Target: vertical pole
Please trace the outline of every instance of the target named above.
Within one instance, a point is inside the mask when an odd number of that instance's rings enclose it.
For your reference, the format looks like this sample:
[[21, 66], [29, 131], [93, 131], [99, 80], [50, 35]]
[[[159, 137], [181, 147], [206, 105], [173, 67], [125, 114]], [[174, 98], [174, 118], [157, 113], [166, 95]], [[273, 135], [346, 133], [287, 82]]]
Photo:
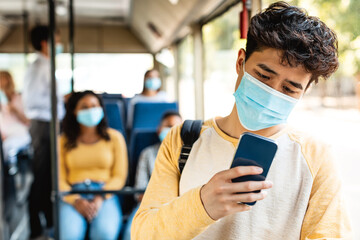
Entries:
[[54, 229], [55, 239], [59, 239], [59, 200], [58, 181], [57, 144], [58, 127], [57, 114], [57, 93], [56, 89], [55, 66], [55, 33], [56, 29], [55, 16], [55, 0], [48, 0], [49, 6], [49, 24], [50, 56], [50, 61], [51, 69], [50, 67], [51, 79], [51, 110], [52, 116], [50, 128], [51, 152], [51, 159], [52, 181], [52, 193], [53, 207]]
[[7, 225], [4, 218], [4, 204], [3, 197], [5, 193], [4, 192], [3, 186], [5, 174], [4, 173], [4, 164], [3, 166], [4, 161], [4, 157], [2, 149], [4, 148], [2, 148], [1, 131], [0, 134], [0, 177], [1, 181], [0, 188], [0, 229], [0, 240], [4, 240], [9, 238], [9, 236], [7, 236]]
[[71, 78], [71, 91], [74, 92], [74, 17], [73, 4], [73, 0], [69, 0], [69, 49], [71, 57], [71, 73], [72, 71]]
[[29, 21], [28, 12], [26, 11], [24, 11], [23, 16], [23, 31], [24, 49], [24, 56], [25, 66], [29, 65], [28, 64], [27, 58], [29, 51]]
[[24, 39], [23, 37], [24, 43], [24, 49], [25, 57], [29, 52], [29, 46], [28, 48], [29, 44], [28, 33], [29, 21], [28, 12], [26, 11], [24, 11], [23, 16], [23, 35]]
[[180, 44], [176, 43], [173, 48], [174, 58], [174, 68], [173, 75], [175, 82], [174, 86], [175, 88], [175, 97], [176, 101], [179, 101], [179, 93], [180, 75], [179, 62], [180, 64], [179, 57], [179, 45]]
[[203, 50], [203, 46], [202, 29], [201, 25], [198, 24], [193, 27], [194, 49], [194, 68], [195, 90], [195, 97], [196, 115], [195, 113], [196, 119], [204, 119], [204, 77]]

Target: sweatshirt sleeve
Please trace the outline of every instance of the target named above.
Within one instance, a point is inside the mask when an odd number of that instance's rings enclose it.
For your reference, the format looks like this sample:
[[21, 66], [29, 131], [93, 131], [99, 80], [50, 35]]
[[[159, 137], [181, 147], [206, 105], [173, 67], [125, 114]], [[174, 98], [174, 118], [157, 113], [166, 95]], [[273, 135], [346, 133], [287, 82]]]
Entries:
[[120, 133], [115, 130], [110, 129], [109, 131], [111, 139], [113, 143], [114, 159], [114, 163], [111, 170], [111, 177], [106, 183], [104, 186], [105, 191], [106, 190], [118, 190], [124, 187], [127, 178], [128, 170], [128, 160], [127, 149], [126, 145], [125, 140], [121, 133]]
[[179, 197], [179, 183], [180, 173], [178, 169], [178, 158], [181, 148], [180, 127], [175, 127], [168, 134], [161, 145], [155, 164], [154, 170], [139, 209], [136, 214], [133, 221], [131, 233], [131, 238], [135, 240], [142, 239], [156, 240], [165, 239], [191, 239], [205, 230], [208, 226], [214, 222], [208, 215], [205, 210], [201, 201], [200, 194], [200, 187], [191, 190]]
[[[60, 192], [69, 191], [71, 190], [71, 186], [68, 182], [67, 180], [68, 170], [66, 166], [66, 155], [65, 142], [66, 140], [64, 136], [59, 137], [59, 149], [58, 147], [59, 153], [59, 188]], [[72, 205], [74, 204], [74, 202], [81, 196], [78, 194], [74, 194], [70, 195], [63, 196], [63, 200], [68, 203]]]
[[[332, 155], [326, 147], [318, 147], [319, 151], [311, 147], [307, 150], [308, 154], [308, 163], [314, 178], [313, 184], [307, 210], [304, 219], [301, 232], [301, 240], [317, 240], [352, 239], [352, 235], [350, 223], [342, 193], [341, 181]], [[316, 147], [316, 143], [311, 145]]]

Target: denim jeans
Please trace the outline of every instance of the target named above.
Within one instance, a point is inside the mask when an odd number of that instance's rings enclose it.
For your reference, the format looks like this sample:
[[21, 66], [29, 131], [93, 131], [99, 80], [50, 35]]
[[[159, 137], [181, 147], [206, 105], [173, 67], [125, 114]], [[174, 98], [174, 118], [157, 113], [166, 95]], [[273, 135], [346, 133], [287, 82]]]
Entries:
[[126, 222], [123, 238], [123, 240], [131, 240], [131, 227], [133, 219], [138, 209], [139, 209], [140, 204], [140, 202], [137, 206], [132, 212], [128, 219], [127, 224]]
[[[60, 239], [65, 240], [81, 240], [85, 238], [87, 227], [89, 227], [89, 238], [92, 240], [108, 240], [117, 239], [121, 229], [122, 221], [122, 213], [120, 204], [118, 199], [115, 195], [110, 198], [105, 200], [104, 201], [96, 217], [89, 224], [87, 221], [72, 205], [62, 201], [60, 204]], [[102, 189], [103, 184], [94, 182], [80, 183], [72, 186], [72, 190], [97, 190]], [[82, 195], [82, 198], [90, 200], [95, 196], [87, 193], [86, 195]]]

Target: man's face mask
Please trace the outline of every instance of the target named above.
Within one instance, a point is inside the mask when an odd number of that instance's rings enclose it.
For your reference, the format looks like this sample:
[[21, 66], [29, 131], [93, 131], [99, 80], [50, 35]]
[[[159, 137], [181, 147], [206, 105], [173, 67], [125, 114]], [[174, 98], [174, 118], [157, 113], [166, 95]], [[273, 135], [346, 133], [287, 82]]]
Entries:
[[153, 78], [149, 78], [145, 80], [145, 88], [151, 90], [158, 90], [161, 86], [161, 82], [160, 78], [155, 77]]
[[77, 115], [77, 121], [81, 124], [88, 127], [93, 127], [98, 125], [103, 118], [104, 117], [104, 113], [102, 108], [100, 107], [93, 107], [95, 108], [83, 109], [85, 110], [80, 110]]
[[289, 115], [299, 100], [286, 95], [268, 86], [255, 78], [245, 71], [245, 62], [244, 65], [244, 75], [238, 88], [233, 95], [234, 95], [239, 119], [242, 126], [251, 131], [255, 131], [271, 127], [279, 124], [286, 123]]
[[161, 142], [163, 141], [170, 130], [172, 128], [167, 127], [164, 127], [161, 131], [159, 135], [159, 138]]

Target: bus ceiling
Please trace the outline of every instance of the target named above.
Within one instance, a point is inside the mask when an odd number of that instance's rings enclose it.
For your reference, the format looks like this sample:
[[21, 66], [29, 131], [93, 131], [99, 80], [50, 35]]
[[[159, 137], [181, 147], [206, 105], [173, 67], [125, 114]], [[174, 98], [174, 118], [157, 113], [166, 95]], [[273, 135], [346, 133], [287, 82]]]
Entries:
[[[226, 11], [232, 6], [243, 1], [240, 0], [125, 0], [73, 0], [75, 19], [75, 35], [74, 40], [75, 52], [80, 53], [158, 53], [162, 48], [170, 46], [190, 33], [194, 25], [203, 24]], [[37, 24], [48, 24], [48, 0], [0, 0], [0, 53], [24, 53], [24, 23], [28, 18], [28, 26], [31, 27]], [[57, 25], [66, 51], [68, 53], [69, 0], [56, 0]], [[261, 4], [261, 0], [248, 1], [258, 9]]]

